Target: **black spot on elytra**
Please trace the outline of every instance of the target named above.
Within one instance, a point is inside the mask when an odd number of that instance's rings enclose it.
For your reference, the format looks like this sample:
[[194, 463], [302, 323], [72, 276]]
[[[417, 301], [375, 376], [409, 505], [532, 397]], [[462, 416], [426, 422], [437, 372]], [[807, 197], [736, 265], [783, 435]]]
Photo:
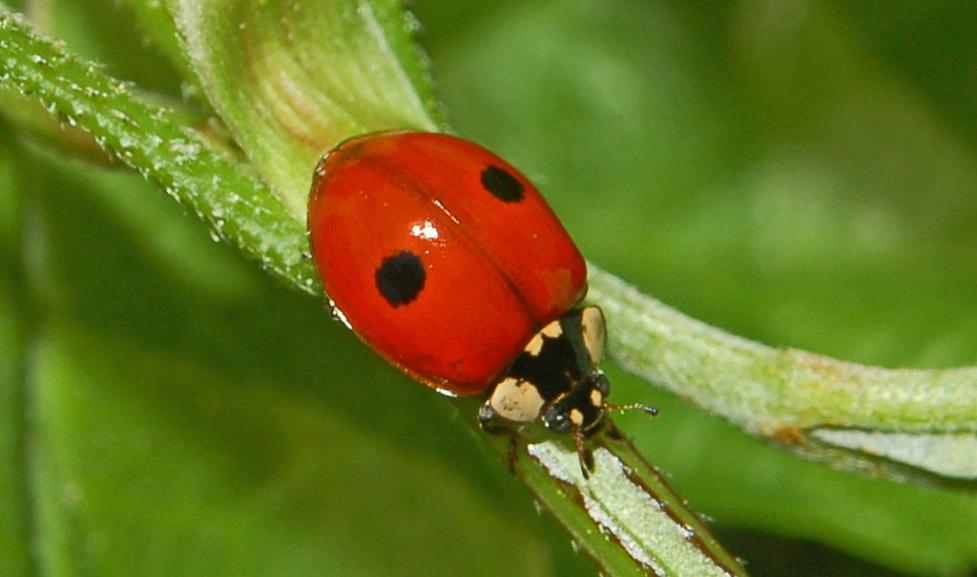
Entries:
[[376, 272], [375, 277], [376, 286], [383, 297], [395, 308], [410, 303], [416, 298], [423, 288], [426, 280], [426, 274], [420, 257], [408, 251], [403, 251], [395, 255], [385, 258]]
[[507, 203], [518, 202], [523, 198], [523, 185], [517, 178], [505, 170], [495, 165], [491, 165], [481, 172], [481, 182], [484, 188], [499, 200]]

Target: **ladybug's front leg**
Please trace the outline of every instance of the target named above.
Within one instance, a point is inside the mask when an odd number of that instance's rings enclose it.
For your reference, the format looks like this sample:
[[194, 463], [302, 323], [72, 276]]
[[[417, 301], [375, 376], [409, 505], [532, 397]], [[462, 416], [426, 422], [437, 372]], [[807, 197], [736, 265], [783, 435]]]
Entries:
[[481, 407], [478, 414], [478, 420], [480, 428], [486, 433], [494, 435], [507, 435], [509, 438], [509, 445], [507, 459], [509, 469], [511, 473], [515, 474], [515, 468], [518, 457], [518, 440], [515, 428], [503, 421], [495, 412], [491, 407], [490, 402], [486, 401]]

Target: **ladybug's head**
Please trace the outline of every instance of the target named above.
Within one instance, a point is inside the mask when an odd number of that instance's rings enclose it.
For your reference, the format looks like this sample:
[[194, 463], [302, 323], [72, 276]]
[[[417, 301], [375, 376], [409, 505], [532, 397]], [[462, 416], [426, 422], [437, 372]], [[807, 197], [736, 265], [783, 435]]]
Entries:
[[618, 406], [608, 403], [610, 383], [597, 364], [603, 359], [606, 333], [603, 313], [598, 307], [590, 306], [569, 311], [560, 318], [547, 324], [531, 339], [500, 381], [489, 390], [488, 396], [479, 413], [479, 423], [488, 432], [500, 432], [539, 420], [551, 431], [561, 434], [572, 434], [575, 440], [584, 477], [592, 467], [592, 456], [585, 446], [585, 439], [601, 430], [607, 411], [622, 409], [639, 409], [651, 414], [658, 413], [655, 409], [641, 405]]
[[606, 412], [607, 398], [610, 392], [610, 384], [602, 371], [595, 370], [575, 388], [556, 399], [543, 414], [542, 419], [547, 428], [557, 433], [568, 433], [578, 430], [582, 433], [587, 433], [597, 428], [603, 421]]

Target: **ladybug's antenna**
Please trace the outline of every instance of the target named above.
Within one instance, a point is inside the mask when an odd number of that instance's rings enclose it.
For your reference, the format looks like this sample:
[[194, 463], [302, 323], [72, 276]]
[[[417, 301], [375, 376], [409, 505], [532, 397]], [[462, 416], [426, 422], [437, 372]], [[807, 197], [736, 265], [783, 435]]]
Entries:
[[619, 405], [611, 403], [605, 403], [606, 410], [611, 411], [617, 411], [621, 412], [637, 410], [641, 411], [653, 417], [659, 414], [658, 408], [638, 403]]

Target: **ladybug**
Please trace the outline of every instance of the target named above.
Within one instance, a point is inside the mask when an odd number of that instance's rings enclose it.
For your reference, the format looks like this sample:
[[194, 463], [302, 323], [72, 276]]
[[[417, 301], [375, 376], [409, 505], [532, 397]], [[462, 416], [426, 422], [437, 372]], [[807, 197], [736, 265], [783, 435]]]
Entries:
[[315, 172], [308, 207], [308, 227], [311, 250], [334, 315], [383, 357], [410, 376], [449, 396], [485, 395], [477, 418], [484, 431], [506, 433], [539, 420], [553, 432], [574, 434], [584, 476], [593, 465], [583, 439], [601, 430], [608, 409], [637, 408], [655, 414], [654, 409], [637, 405], [618, 407], [607, 403], [611, 385], [598, 367], [603, 357], [606, 331], [603, 313], [595, 305], [578, 308], [587, 290], [586, 264], [575, 244], [536, 188], [509, 163], [477, 144], [447, 134], [415, 132], [378, 132], [347, 139], [323, 157]]

